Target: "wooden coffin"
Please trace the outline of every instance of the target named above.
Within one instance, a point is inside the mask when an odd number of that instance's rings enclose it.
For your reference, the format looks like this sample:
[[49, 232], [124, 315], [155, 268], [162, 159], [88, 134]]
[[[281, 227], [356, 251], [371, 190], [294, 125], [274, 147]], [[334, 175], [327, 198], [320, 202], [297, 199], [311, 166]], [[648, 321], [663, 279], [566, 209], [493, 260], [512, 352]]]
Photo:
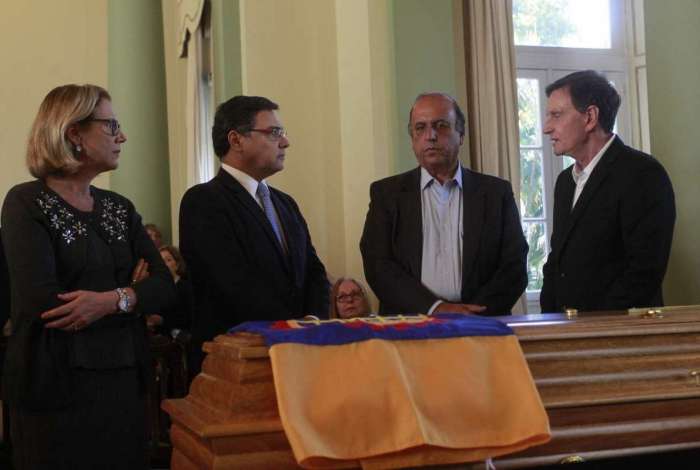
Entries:
[[[583, 313], [575, 315], [538, 315], [501, 317], [517, 334], [549, 417], [553, 436], [550, 443], [500, 458], [496, 463], [497, 468], [516, 468], [572, 461], [700, 448], [700, 307], [684, 307], [652, 311]], [[172, 418], [171, 437], [173, 447], [172, 470], [254, 468], [297, 468], [278, 415], [270, 362], [261, 337], [240, 334], [235, 336], [220, 336], [203, 346], [207, 353], [202, 372], [194, 381], [186, 398], [164, 401], [162, 407]]]

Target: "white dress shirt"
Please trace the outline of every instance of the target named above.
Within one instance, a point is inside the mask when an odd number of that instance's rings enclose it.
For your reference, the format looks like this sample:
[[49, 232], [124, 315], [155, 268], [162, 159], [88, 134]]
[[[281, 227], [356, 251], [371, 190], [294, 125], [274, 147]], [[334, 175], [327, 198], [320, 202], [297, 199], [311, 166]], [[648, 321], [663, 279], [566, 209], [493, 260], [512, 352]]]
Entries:
[[[256, 202], [260, 208], [264, 211], [262, 201], [257, 194], [258, 185], [263, 185], [268, 186], [265, 180], [258, 181], [246, 173], [222, 162], [221, 164], [221, 168], [228, 173], [241, 184]], [[286, 237], [284, 228], [281, 222], [276, 208], [274, 208], [274, 215], [278, 227], [282, 228], [281, 233], [283, 245], [286, 249]]]
[[231, 166], [221, 162], [221, 168], [231, 175], [235, 179], [240, 183], [257, 203], [263, 209], [262, 202], [257, 195], [257, 189], [259, 184], [266, 184], [264, 179], [260, 183], [255, 179], [246, 173]]
[[605, 144], [592, 160], [586, 166], [586, 167], [579, 171], [575, 163], [572, 169], [572, 176], [576, 186], [572, 204], [572, 211], [586, 183], [602, 156], [608, 149], [615, 137], [614, 133], [609, 141]]

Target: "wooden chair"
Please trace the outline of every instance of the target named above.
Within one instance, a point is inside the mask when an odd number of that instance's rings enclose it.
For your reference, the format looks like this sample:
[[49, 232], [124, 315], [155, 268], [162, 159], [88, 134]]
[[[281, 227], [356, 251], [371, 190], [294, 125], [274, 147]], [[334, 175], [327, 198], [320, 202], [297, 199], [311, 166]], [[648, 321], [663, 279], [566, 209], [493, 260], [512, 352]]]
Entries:
[[186, 395], [189, 387], [186, 352], [187, 344], [162, 334], [154, 334], [149, 337], [152, 360], [152, 379], [149, 385], [147, 403], [147, 421], [152, 466], [167, 468], [169, 464], [171, 449], [169, 434], [170, 422], [169, 416], [160, 409], [161, 401], [168, 398], [181, 398]]

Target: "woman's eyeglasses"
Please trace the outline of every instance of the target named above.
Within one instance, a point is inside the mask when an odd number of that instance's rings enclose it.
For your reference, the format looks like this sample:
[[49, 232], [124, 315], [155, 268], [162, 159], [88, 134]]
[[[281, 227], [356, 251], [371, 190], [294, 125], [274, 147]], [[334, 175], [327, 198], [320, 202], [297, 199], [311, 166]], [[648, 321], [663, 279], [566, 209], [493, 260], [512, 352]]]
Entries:
[[358, 291], [355, 291], [350, 293], [338, 295], [336, 298], [337, 301], [341, 303], [348, 303], [358, 299], [361, 299], [363, 296], [362, 292]]
[[111, 136], [117, 136], [121, 130], [120, 124], [118, 120], [114, 119], [98, 118], [89, 118], [82, 121], [87, 122], [93, 121], [100, 122], [107, 124], [106, 129], [108, 129]]

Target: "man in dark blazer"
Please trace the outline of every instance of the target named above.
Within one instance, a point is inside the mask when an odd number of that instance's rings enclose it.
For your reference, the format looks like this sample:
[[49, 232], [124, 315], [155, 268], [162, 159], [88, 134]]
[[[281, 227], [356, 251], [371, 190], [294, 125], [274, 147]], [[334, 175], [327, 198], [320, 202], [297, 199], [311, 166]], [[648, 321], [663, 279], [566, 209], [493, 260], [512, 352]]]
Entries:
[[440, 93], [427, 93], [417, 98], [409, 116], [409, 132], [419, 168], [375, 182], [370, 187], [370, 204], [360, 244], [366, 278], [381, 302], [380, 312], [389, 314], [448, 312], [489, 315], [507, 315], [527, 285], [526, 262], [528, 247], [524, 237], [510, 184], [506, 181], [462, 168], [458, 160], [459, 149], [463, 142], [465, 123], [464, 115], [453, 97]]
[[180, 247], [189, 269], [195, 295], [195, 310], [192, 325], [193, 365], [195, 374], [202, 360], [201, 344], [244, 321], [292, 319], [311, 314], [324, 317], [328, 311], [328, 283], [325, 270], [312, 245], [306, 222], [292, 197], [266, 184], [266, 178], [283, 169], [285, 154], [289, 141], [278, 117], [276, 104], [263, 97], [237, 96], [218, 106], [212, 131], [213, 147], [222, 164], [219, 174], [209, 182], [191, 187], [183, 197], [180, 210]]
[[[9, 276], [7, 264], [2, 243], [1, 230], [0, 228], [0, 335], [1, 337], [3, 328], [10, 316], [10, 293]], [[0, 364], [0, 369], [3, 367]]]
[[651, 156], [628, 147], [612, 132], [621, 98], [606, 78], [591, 70], [571, 74], [549, 85], [545, 90], [548, 97], [546, 122], [543, 131], [549, 136], [555, 155], [570, 155], [576, 162], [558, 176], [555, 187], [553, 228], [550, 253], [543, 269], [544, 278], [540, 300], [543, 313], [573, 308], [583, 311], [620, 309], [663, 305], [662, 287], [672, 240], [675, 217], [674, 193], [668, 176], [662, 165]]

